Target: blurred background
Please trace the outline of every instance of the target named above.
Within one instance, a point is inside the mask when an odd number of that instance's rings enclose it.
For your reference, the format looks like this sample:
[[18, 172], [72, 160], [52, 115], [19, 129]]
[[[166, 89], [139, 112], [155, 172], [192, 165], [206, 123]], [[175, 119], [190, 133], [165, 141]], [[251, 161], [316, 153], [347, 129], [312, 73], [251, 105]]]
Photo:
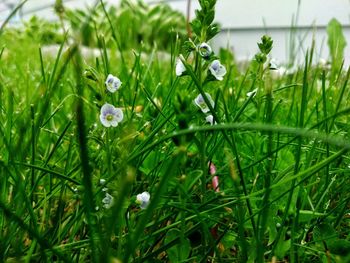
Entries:
[[[287, 64], [291, 61], [302, 62], [304, 58], [306, 50], [311, 47], [314, 39], [316, 62], [320, 59], [329, 60], [329, 55], [327, 43], [327, 26], [331, 19], [335, 18], [342, 26], [347, 43], [350, 43], [350, 0], [282, 0], [217, 0], [216, 21], [220, 25], [221, 33], [210, 43], [216, 51], [221, 47], [230, 48], [234, 53], [237, 61], [244, 61], [251, 58], [257, 51], [257, 43], [263, 34], [267, 34], [271, 36], [274, 42], [272, 57], [283, 64]], [[54, 10], [56, 0], [28, 0], [11, 19], [9, 24], [14, 26], [30, 20], [33, 15], [49, 21], [58, 21], [59, 17]], [[151, 8], [161, 3], [168, 5], [172, 9], [180, 12], [185, 17], [193, 18], [194, 11], [198, 6], [197, 0], [143, 0]], [[0, 23], [2, 24], [11, 12], [21, 1], [17, 0], [0, 0]], [[61, 0], [65, 9], [79, 9], [83, 10], [93, 6], [96, 1], [92, 0]], [[123, 0], [104, 0], [105, 6], [115, 6], [116, 11]], [[345, 64], [350, 65], [350, 46], [347, 44], [345, 51]], [[162, 19], [157, 22], [162, 24]], [[127, 2], [138, 2], [131, 0]]]

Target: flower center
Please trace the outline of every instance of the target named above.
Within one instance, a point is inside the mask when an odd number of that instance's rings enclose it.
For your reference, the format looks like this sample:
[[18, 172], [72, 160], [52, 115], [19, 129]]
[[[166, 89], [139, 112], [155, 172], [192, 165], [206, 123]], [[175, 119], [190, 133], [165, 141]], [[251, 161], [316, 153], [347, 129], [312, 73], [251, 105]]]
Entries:
[[106, 117], [107, 121], [112, 121], [113, 119], [113, 115], [112, 114], [108, 114]]
[[209, 51], [207, 47], [203, 46], [201, 47], [200, 48], [199, 52], [204, 55], [208, 55]]
[[207, 106], [205, 102], [202, 102], [198, 105], [200, 105], [200, 108], [204, 109], [208, 107]]

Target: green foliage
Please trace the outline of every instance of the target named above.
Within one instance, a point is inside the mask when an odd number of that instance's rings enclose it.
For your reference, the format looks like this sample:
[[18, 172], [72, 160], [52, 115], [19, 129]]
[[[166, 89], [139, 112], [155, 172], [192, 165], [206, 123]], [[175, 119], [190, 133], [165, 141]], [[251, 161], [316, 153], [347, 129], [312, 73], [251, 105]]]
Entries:
[[181, 231], [176, 229], [171, 229], [173, 230], [168, 231], [165, 238], [165, 244], [170, 244], [170, 243], [175, 241], [175, 245], [170, 246], [170, 247], [167, 251], [169, 259], [172, 262], [183, 262], [187, 260], [189, 256], [190, 252], [190, 242], [187, 237], [186, 239], [182, 238], [181, 240]]
[[260, 52], [255, 55], [255, 59], [257, 63], [262, 65], [263, 64], [265, 63], [267, 59], [267, 55], [269, 54], [272, 49], [273, 42], [270, 36], [264, 35], [261, 39], [261, 41], [258, 45]]
[[342, 64], [344, 57], [344, 52], [346, 45], [347, 44], [343, 33], [342, 26], [334, 17], [328, 24], [327, 28], [328, 40], [328, 45], [332, 61], [332, 68], [334, 69], [333, 74], [339, 70], [336, 69], [339, 69]]
[[218, 24], [214, 23], [213, 23], [215, 16], [215, 8], [216, 0], [201, 0], [199, 1], [201, 9], [195, 11], [196, 17], [191, 21], [191, 25], [193, 32], [194, 33], [196, 37], [195, 41], [198, 41], [199, 43], [208, 41], [214, 37], [219, 33], [219, 28]]
[[260, 52], [266, 55], [268, 55], [272, 49], [272, 46], [273, 42], [271, 38], [272, 37], [270, 37], [266, 35], [264, 35], [261, 39], [261, 43], [258, 43], [258, 45]]
[[65, 15], [65, 19], [70, 25], [74, 33], [80, 37], [84, 45], [92, 47], [100, 47], [103, 39], [107, 48], [115, 46], [115, 40], [112, 34], [115, 33], [121, 50], [136, 49], [142, 48], [147, 51], [151, 51], [155, 47], [160, 50], [170, 50], [171, 43], [177, 35], [182, 38], [186, 33], [185, 18], [181, 13], [173, 10], [168, 6], [164, 4], [156, 5], [152, 7], [143, 3], [143, 1], [124, 0], [119, 7], [112, 6], [106, 7], [107, 17], [101, 4], [98, 4], [94, 10], [88, 24], [85, 28], [85, 32], [81, 32], [81, 22], [85, 20], [90, 14], [90, 10], [66, 10]]
[[[349, 214], [350, 191], [349, 150], [350, 108], [348, 83], [350, 72], [340, 71], [336, 82], [329, 73], [334, 70], [311, 65], [308, 55], [303, 66], [290, 73], [277, 76], [266, 66], [273, 41], [265, 35], [259, 44], [259, 59], [254, 58], [246, 71], [239, 70], [229, 50], [221, 50], [219, 54], [212, 52], [208, 58], [199, 54], [200, 35], [196, 35], [185, 44], [183, 56], [180, 51], [181, 39], [172, 44], [172, 53], [162, 58], [156, 49], [150, 54], [128, 49], [139, 44], [119, 34], [113, 16], [125, 10], [123, 21], [131, 21], [131, 6], [124, 2], [122, 9], [106, 9], [117, 34], [115, 39], [109, 23], [99, 23], [95, 13], [84, 34], [87, 42], [100, 46], [100, 54], [92, 58], [82, 56], [78, 40], [65, 49], [65, 39], [55, 58], [42, 53], [40, 46], [53, 40], [42, 36], [51, 31], [61, 37], [58, 29], [35, 19], [19, 29], [7, 29], [0, 39], [0, 193], [0, 262], [7, 262], [207, 262], [349, 262]], [[105, 127], [100, 122], [100, 109], [105, 102], [122, 109], [125, 119], [115, 127]], [[200, 1], [202, 11], [197, 12], [201, 32], [206, 32], [214, 19], [204, 13], [214, 9], [216, 1]], [[105, 83], [108, 74], [117, 75], [123, 85], [114, 94], [107, 91]], [[212, 61], [219, 61], [226, 69], [221, 81], [213, 75]], [[150, 192], [151, 200], [146, 209], [141, 208], [137, 195], [145, 191]], [[176, 57], [184, 64], [186, 73], [175, 77]], [[200, 93], [209, 108], [204, 113], [194, 101]], [[122, 48], [111, 52], [107, 47], [122, 39]], [[113, 199], [111, 206], [106, 208], [106, 196]], [[103, 6], [96, 11], [105, 20]], [[69, 30], [67, 38], [74, 40], [76, 36]], [[205, 119], [212, 114], [212, 124]], [[150, 16], [157, 17], [159, 10]], [[149, 33], [138, 31], [142, 36]], [[78, 11], [76, 16], [84, 15]]]
[[7, 43], [13, 41], [13, 42], [20, 41], [25, 41], [30, 40], [37, 43], [44, 45], [48, 45], [53, 44], [62, 43], [64, 38], [63, 34], [60, 31], [60, 24], [53, 22], [49, 22], [43, 19], [33, 16], [28, 21], [24, 22], [24, 26], [19, 28], [7, 28], [4, 33], [4, 38], [8, 38]]

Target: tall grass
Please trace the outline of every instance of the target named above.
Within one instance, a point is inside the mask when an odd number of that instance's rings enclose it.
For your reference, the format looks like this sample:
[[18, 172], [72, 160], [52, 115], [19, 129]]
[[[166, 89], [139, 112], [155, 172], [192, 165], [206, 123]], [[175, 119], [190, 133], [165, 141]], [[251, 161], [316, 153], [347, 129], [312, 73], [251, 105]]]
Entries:
[[[218, 58], [228, 71], [223, 81], [213, 80], [207, 68], [211, 61], [200, 56], [196, 46], [216, 35], [215, 26], [207, 17], [196, 34], [195, 23], [192, 44], [175, 37], [171, 41], [171, 52], [163, 57], [154, 46], [150, 53], [145, 53], [141, 44], [136, 50], [122, 50], [119, 36], [127, 32], [118, 32], [103, 3], [100, 10], [107, 17], [113, 45], [107, 49], [102, 34], [95, 28], [100, 44], [100, 56], [90, 58], [82, 56], [80, 40], [68, 32], [54, 57], [43, 52], [43, 47], [28, 36], [20, 34], [14, 39], [12, 28], [1, 28], [0, 39], [0, 188], [0, 261], [7, 262], [209, 262], [346, 262], [350, 260], [349, 220], [349, 119], [348, 84], [350, 69], [344, 72], [343, 65], [330, 68], [315, 64], [312, 47], [307, 53], [304, 64], [295, 71], [277, 75], [260, 59], [269, 53], [268, 46], [259, 46], [264, 52], [257, 54], [247, 69], [239, 70], [228, 49], [211, 55], [211, 60]], [[107, 102], [122, 109], [125, 117], [117, 127], [104, 127], [99, 118], [101, 106]], [[106, 90], [105, 81], [108, 74], [116, 75], [124, 83], [114, 94]], [[211, 126], [205, 119], [206, 115], [192, 102], [201, 94], [215, 123]], [[136, 195], [146, 191], [150, 193], [150, 204], [142, 210]], [[180, 77], [175, 75], [175, 64], [179, 57], [187, 73]], [[110, 206], [104, 206], [107, 193], [114, 198]], [[81, 28], [82, 32], [93, 17], [87, 17]], [[210, 164], [214, 164], [216, 171], [212, 172]], [[214, 10], [214, 0], [209, 10]], [[207, 93], [213, 98], [213, 106]], [[215, 186], [214, 179], [220, 183]]]

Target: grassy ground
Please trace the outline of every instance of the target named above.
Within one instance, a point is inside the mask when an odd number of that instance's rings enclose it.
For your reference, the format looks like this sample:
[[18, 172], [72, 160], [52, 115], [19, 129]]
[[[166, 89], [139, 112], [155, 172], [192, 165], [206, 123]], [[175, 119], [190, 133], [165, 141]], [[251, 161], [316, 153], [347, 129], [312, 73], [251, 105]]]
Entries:
[[[40, 42], [25, 34], [14, 34], [11, 30], [0, 35], [0, 255], [0, 261], [17, 262], [57, 261], [66, 262], [161, 262], [350, 262], [349, 211], [350, 192], [349, 179], [349, 73], [338, 62], [327, 67], [314, 61], [311, 47], [303, 63], [292, 72], [271, 71], [263, 59], [269, 52], [267, 43], [262, 42], [261, 50], [246, 70], [238, 70], [232, 54], [224, 50], [207, 60], [201, 57], [198, 50], [184, 50], [180, 39], [172, 38], [169, 56], [159, 55], [156, 48], [144, 56], [142, 46], [134, 50], [120, 50], [117, 36], [110, 48], [101, 47], [99, 56], [92, 58], [81, 57], [79, 40], [66, 36], [74, 41], [66, 51], [64, 39], [62, 47], [54, 57], [41, 53]], [[122, 109], [124, 117], [117, 127], [104, 127], [100, 120], [100, 109], [106, 102]], [[225, 66], [227, 71], [222, 81], [215, 80], [207, 67], [215, 57]], [[193, 101], [200, 93], [208, 103], [205, 93], [209, 93], [215, 104], [204, 114]], [[122, 83], [121, 88], [114, 93], [107, 91], [105, 83], [108, 73], [119, 77]], [[150, 193], [150, 202], [144, 210], [136, 195], [146, 191]], [[177, 77], [175, 66], [180, 53], [187, 75]], [[210, 34], [199, 35], [194, 27], [194, 45], [206, 41]], [[213, 115], [213, 126], [205, 120], [207, 115]], [[210, 28], [209, 22], [200, 28]]]

